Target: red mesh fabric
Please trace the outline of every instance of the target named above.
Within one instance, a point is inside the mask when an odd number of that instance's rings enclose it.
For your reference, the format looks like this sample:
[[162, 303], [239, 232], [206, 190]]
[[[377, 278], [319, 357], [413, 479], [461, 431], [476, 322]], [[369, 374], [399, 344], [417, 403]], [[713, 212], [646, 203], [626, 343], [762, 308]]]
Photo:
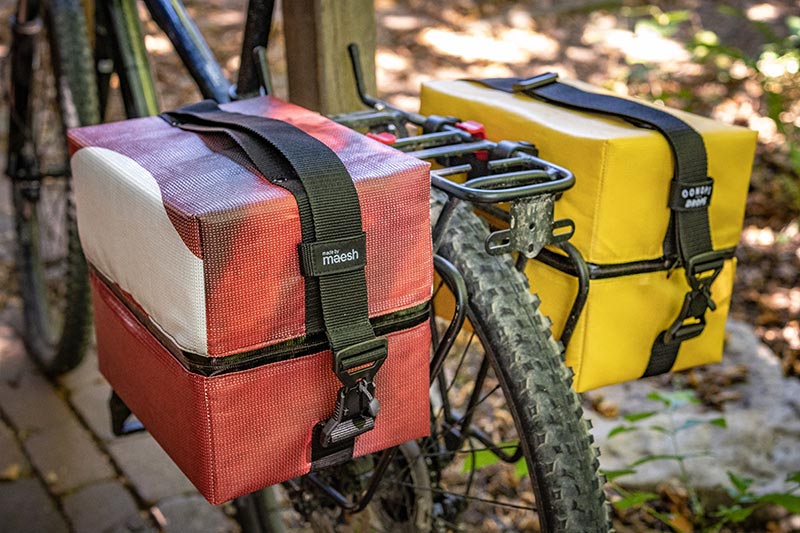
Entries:
[[[246, 493], [307, 473], [310, 468], [311, 433], [313, 425], [329, 416], [339, 385], [331, 370], [330, 352], [325, 352], [210, 378], [188, 372], [138, 321], [123, 303], [97, 277], [91, 276], [100, 370], [117, 392], [181, 469], [211, 503], [217, 504]], [[377, 396], [382, 404], [375, 429], [356, 438], [355, 455], [371, 453], [427, 434], [429, 430], [428, 367], [430, 333], [427, 321], [415, 327], [388, 335], [389, 357], [376, 377]]]
[[[223, 356], [296, 338], [305, 334], [304, 282], [300, 272], [297, 248], [300, 238], [300, 222], [295, 201], [289, 193], [253, 173], [249, 165], [243, 166], [208, 147], [216, 144], [170, 126], [161, 119], [152, 117], [71, 130], [70, 139], [73, 150], [92, 145], [110, 149], [132, 158], [153, 175], [160, 187], [164, 206], [179, 235], [195, 255], [204, 259], [208, 356]], [[378, 316], [424, 302], [430, 298], [433, 272], [430, 245], [428, 165], [332, 122], [315, 113], [267, 96], [226, 105], [225, 109], [286, 120], [315, 137], [335, 151], [353, 177], [361, 201], [363, 226], [367, 234], [367, 274], [370, 316]]]

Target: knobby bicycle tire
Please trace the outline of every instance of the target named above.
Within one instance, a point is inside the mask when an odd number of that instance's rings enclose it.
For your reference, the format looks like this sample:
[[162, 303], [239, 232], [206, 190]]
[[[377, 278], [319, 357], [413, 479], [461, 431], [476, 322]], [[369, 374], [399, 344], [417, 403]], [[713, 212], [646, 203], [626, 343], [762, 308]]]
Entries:
[[[34, 76], [43, 86], [32, 86], [29, 105], [33, 107], [26, 117], [12, 117], [11, 121], [30, 118], [33, 135], [37, 135], [35, 121], [44, 119], [50, 111], [58, 115], [57, 131], [59, 140], [52, 142], [40, 141], [40, 145], [57, 144], [62, 153], [57, 164], [63, 175], [55, 177], [48, 175], [49, 169], [40, 154], [36, 154], [41, 173], [40, 196], [32, 198], [24, 189], [30, 185], [20, 181], [14, 181], [13, 194], [18, 251], [19, 288], [23, 301], [25, 327], [24, 338], [28, 349], [48, 374], [55, 375], [63, 373], [77, 366], [83, 358], [89, 336], [91, 321], [87, 268], [79, 243], [74, 205], [71, 196], [68, 156], [65, 133], [67, 128], [99, 123], [99, 113], [93, 57], [89, 42], [83, 9], [79, 0], [45, 0], [40, 7], [44, 28], [37, 36]], [[67, 243], [54, 245], [56, 258], [49, 257], [45, 250], [47, 236], [62, 230], [67, 235], [54, 237]], [[54, 82], [55, 88], [47, 86], [49, 78]]]
[[[469, 294], [469, 320], [482, 343], [489, 344], [493, 356], [491, 362], [512, 416], [533, 488], [538, 523], [524, 520], [495, 527], [505, 530], [537, 528], [547, 532], [600, 532], [609, 530], [608, 509], [598, 468], [597, 450], [588, 431], [590, 426], [583, 416], [579, 397], [570, 387], [572, 373], [563, 363], [561, 345], [551, 337], [548, 320], [538, 311], [538, 299], [529, 292], [527, 278], [513, 267], [512, 256], [490, 256], [485, 252], [483, 241], [488, 232], [487, 225], [463, 204], [454, 213], [444, 242], [438, 252], [456, 266], [464, 278]], [[453, 529], [452, 524], [438, 523], [435, 517], [421, 528], [413, 521], [418, 519], [415, 511], [406, 514], [408, 522], [404, 527], [394, 522], [380, 526], [352, 527], [358, 518], [344, 520], [333, 518], [322, 528], [307, 516], [301, 517], [319, 531], [337, 530], [345, 522], [347, 531], [373, 530], [448, 531]], [[282, 527], [272, 528], [262, 517], [271, 516], [255, 492], [239, 501], [256, 510], [242, 523], [245, 533], [260, 531], [282, 531]], [[416, 507], [435, 508], [439, 503], [431, 502], [420, 504], [426, 493], [436, 495], [442, 480], [433, 475], [430, 488], [415, 488], [416, 493], [411, 500]], [[476, 527], [475, 517], [460, 509], [459, 516], [466, 526]], [[330, 477], [334, 480], [351, 474], [347, 467], [335, 467]], [[431, 443], [442, 436], [434, 434], [431, 438], [420, 440], [418, 449], [431, 450]], [[439, 453], [422, 452], [430, 468]], [[403, 485], [402, 480], [390, 479], [387, 483], [394, 492]], [[302, 498], [308, 501], [325, 500], [321, 494], [309, 494]], [[376, 496], [370, 506], [385, 505], [387, 500]], [[436, 200], [431, 203], [434, 216], [441, 207], [441, 201]], [[397, 456], [407, 463], [409, 454], [405, 450]], [[472, 467], [483, 460], [473, 454]], [[440, 424], [436, 417], [432, 408], [433, 424]], [[329, 506], [327, 511], [336, 514], [335, 507]], [[467, 470], [463, 467], [458, 467], [456, 474]], [[302, 505], [293, 501], [295, 510]]]
[[599, 472], [598, 451], [589, 432], [589, 422], [584, 419], [579, 396], [571, 389], [572, 371], [563, 364], [561, 344], [552, 338], [549, 320], [540, 313], [538, 297], [530, 293], [527, 278], [514, 267], [511, 256], [490, 256], [485, 252], [483, 238], [487, 232], [484, 223], [475, 216], [466, 216], [461, 205], [462, 216], [450, 225], [448, 238], [438, 252], [453, 262], [463, 275], [470, 294], [470, 309], [491, 345], [497, 347], [497, 370], [511, 397], [509, 407], [517, 411], [514, 417], [520, 433], [527, 436], [525, 456], [533, 479], [542, 530], [555, 532], [604, 531], [608, 529], [608, 510]]

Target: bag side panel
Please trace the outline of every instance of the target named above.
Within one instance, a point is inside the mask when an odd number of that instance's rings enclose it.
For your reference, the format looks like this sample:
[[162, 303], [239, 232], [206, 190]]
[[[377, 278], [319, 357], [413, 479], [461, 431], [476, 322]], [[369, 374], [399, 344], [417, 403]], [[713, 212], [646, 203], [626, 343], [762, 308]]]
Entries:
[[[575, 372], [574, 387], [579, 393], [606, 385], [639, 379], [648, 363], [653, 342], [659, 333], [668, 327], [677, 316], [688, 288], [682, 270], [678, 269], [668, 279], [664, 271], [605, 279], [592, 280], [587, 303], [566, 352], [566, 362]], [[725, 325], [730, 303], [736, 260], [727, 260], [724, 269], [712, 287], [712, 295], [718, 309], [706, 313], [707, 324], [702, 335], [682, 344], [673, 370], [679, 370], [709, 363], [717, 362], [721, 359]], [[572, 304], [572, 297], [578, 288], [575, 278], [537, 261], [530, 261], [527, 272], [533, 283], [533, 289], [540, 295], [542, 310], [553, 319], [555, 333], [560, 334]]]
[[172, 356], [137, 320], [106, 286], [93, 274], [91, 282], [96, 330], [99, 369], [125, 403], [136, 415], [172, 459], [207, 499], [215, 500], [215, 481], [213, 477], [213, 448], [209, 446], [210, 421], [207, 415], [207, 401], [202, 381], [199, 377], [189, 373], [174, 361]]
[[[229, 499], [309, 472], [311, 465], [311, 433], [315, 423], [329, 418], [340, 384], [332, 372], [330, 351], [208, 379], [214, 430], [215, 467], [218, 481], [218, 497]], [[378, 451], [429, 434], [428, 364], [430, 333], [427, 320], [418, 326], [388, 335], [389, 356], [375, 378], [377, 394], [381, 407], [374, 429], [356, 438], [354, 452], [356, 456]]]
[[[157, 441], [208, 500], [215, 504], [306, 473], [311, 468], [311, 436], [314, 425], [330, 416], [340, 384], [333, 373], [330, 352], [324, 352], [210, 378], [190, 373], [171, 355], [96, 276], [91, 277], [96, 312], [98, 347], [101, 372]], [[358, 455], [375, 452], [429, 434], [428, 364], [430, 352], [430, 324], [426, 321], [416, 326], [387, 335], [389, 356], [375, 378], [381, 408], [374, 430], [356, 438], [354, 453]]]

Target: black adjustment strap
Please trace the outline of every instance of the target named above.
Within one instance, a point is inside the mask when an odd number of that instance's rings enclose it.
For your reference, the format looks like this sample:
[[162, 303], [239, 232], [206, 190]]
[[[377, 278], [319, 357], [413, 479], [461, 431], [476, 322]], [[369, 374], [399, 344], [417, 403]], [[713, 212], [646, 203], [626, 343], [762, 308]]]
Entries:
[[586, 91], [557, 81], [557, 75], [552, 72], [526, 79], [511, 78], [501, 79], [471, 80], [505, 92], [525, 94], [559, 106], [617, 117], [625, 120], [638, 127], [656, 129], [667, 141], [674, 157], [674, 172], [668, 204], [671, 210], [671, 218], [665, 244], [665, 256], [669, 257], [674, 248], [682, 264], [686, 269], [686, 276], [691, 289], [685, 298], [683, 308], [672, 326], [660, 334], [654, 343], [646, 375], [665, 372], [672, 368], [681, 342], [700, 334], [705, 324], [704, 316], [707, 308], [716, 308], [710, 297], [710, 286], [721, 270], [723, 263], [720, 255], [713, 252], [708, 214], [713, 182], [707, 175], [707, 156], [702, 136], [687, 123], [664, 111], [628, 99]]
[[[320, 141], [288, 123], [268, 118], [223, 111], [213, 102], [209, 100], [161, 115], [172, 125], [191, 131], [225, 133], [235, 140], [262, 174], [272, 182], [289, 190], [297, 200], [301, 217], [302, 239], [298, 252], [306, 282], [318, 286], [318, 304], [325, 332], [333, 353], [333, 369], [344, 385], [334, 412], [341, 412], [341, 398], [348, 398], [354, 388], [359, 391], [368, 390], [358, 383], [369, 384], [387, 356], [387, 346], [385, 338], [376, 338], [369, 320], [365, 270], [366, 258], [366, 238], [362, 229], [359, 199], [351, 177], [337, 155]], [[359, 433], [325, 425], [323, 439], [326, 445], [348, 442], [351, 446], [355, 436], [369, 430], [374, 424], [358, 424]], [[340, 425], [366, 413], [349, 413], [347, 419], [339, 420]], [[355, 357], [361, 363], [355, 370], [347, 363]], [[276, 165], [276, 156], [282, 163]]]

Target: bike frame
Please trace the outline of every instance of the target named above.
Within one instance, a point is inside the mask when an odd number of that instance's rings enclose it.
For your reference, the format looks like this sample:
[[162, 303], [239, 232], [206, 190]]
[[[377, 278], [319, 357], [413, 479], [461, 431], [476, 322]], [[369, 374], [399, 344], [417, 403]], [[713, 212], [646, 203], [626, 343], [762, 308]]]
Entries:
[[[16, 180], [34, 182], [39, 179], [38, 165], [35, 160], [31, 129], [32, 117], [29, 103], [30, 97], [30, 84], [33, 77], [33, 60], [36, 35], [41, 31], [42, 23], [38, 16], [39, 12], [39, 0], [20, 0], [11, 23], [14, 38], [11, 43], [14, 49], [10, 55], [12, 59], [11, 70], [11, 78], [21, 80], [16, 88], [13, 83], [10, 98], [10, 110], [11, 116], [7, 157], [7, 174]], [[35, 187], [26, 189], [33, 193]]]

